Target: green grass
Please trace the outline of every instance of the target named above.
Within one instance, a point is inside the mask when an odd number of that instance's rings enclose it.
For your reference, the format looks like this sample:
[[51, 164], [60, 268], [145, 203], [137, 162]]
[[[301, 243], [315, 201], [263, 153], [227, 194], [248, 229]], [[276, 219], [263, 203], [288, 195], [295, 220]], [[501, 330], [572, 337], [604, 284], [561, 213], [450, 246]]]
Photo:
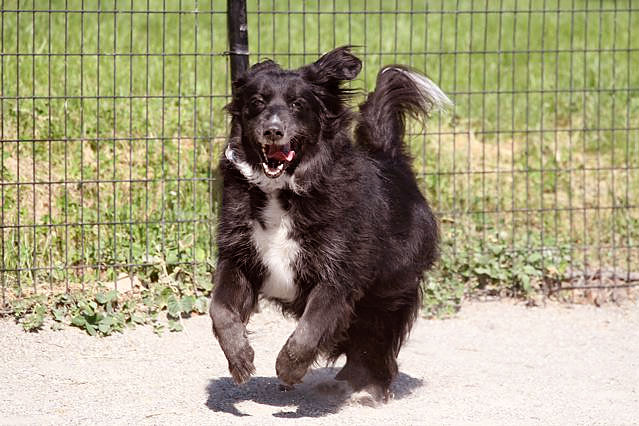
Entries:
[[[251, 63], [269, 56], [288, 67], [298, 67], [337, 45], [350, 44], [365, 63], [355, 88], [371, 90], [380, 65], [403, 62], [424, 71], [455, 99], [452, 113], [434, 116], [424, 133], [416, 125], [410, 143], [421, 185], [443, 220], [445, 255], [490, 252], [483, 242], [493, 239], [517, 252], [538, 251], [546, 264], [573, 263], [630, 269], [637, 262], [639, 233], [639, 88], [639, 12], [631, 1], [409, 1], [294, 2], [274, 1], [248, 2]], [[115, 2], [98, 2], [81, 1], [51, 1], [52, 14], [45, 13], [47, 2], [4, 0], [2, 16], [1, 94], [2, 298], [48, 289], [79, 288], [117, 279], [120, 274], [138, 275], [146, 284], [158, 279], [151, 271], [160, 263], [187, 268], [193, 276], [205, 274], [216, 255], [212, 241], [218, 194], [214, 168], [226, 134], [227, 118], [222, 110], [230, 90], [227, 58], [225, 1], [181, 1], [182, 14], [161, 13], [163, 2], [149, 0], [149, 14], [143, 2]], [[444, 261], [445, 278], [459, 279], [458, 267]], [[180, 3], [169, 1], [167, 11], [175, 12]], [[505, 281], [521, 286], [512, 273]], [[430, 13], [408, 14], [409, 8]], [[512, 269], [512, 260], [498, 263]]]

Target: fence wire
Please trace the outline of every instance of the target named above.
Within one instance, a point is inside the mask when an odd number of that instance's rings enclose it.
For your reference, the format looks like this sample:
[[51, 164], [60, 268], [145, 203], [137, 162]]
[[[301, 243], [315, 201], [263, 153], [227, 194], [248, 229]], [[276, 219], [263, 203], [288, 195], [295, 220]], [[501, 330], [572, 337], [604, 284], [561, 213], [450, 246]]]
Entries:
[[[349, 44], [365, 64], [354, 88], [371, 91], [380, 66], [402, 62], [425, 72], [456, 102], [452, 112], [434, 115], [424, 131], [415, 125], [409, 143], [422, 188], [438, 212], [445, 235], [444, 249], [454, 254], [469, 249], [490, 250], [489, 241], [505, 242], [509, 250], [522, 251], [562, 267], [566, 274], [618, 284], [631, 281], [639, 263], [639, 121], [639, 4], [632, 1], [522, 0], [392, 1], [371, 0], [327, 1], [254, 0], [248, 2], [250, 63], [269, 57], [288, 67], [298, 67], [336, 46]], [[215, 168], [228, 126], [222, 108], [230, 94], [225, 0], [138, 1], [128, 0], [0, 0], [0, 198], [0, 281], [3, 305], [13, 298], [35, 293], [85, 289], [99, 283], [133, 279], [152, 284], [158, 264], [182, 268], [193, 277], [204, 276], [215, 258], [214, 231], [219, 191]]]

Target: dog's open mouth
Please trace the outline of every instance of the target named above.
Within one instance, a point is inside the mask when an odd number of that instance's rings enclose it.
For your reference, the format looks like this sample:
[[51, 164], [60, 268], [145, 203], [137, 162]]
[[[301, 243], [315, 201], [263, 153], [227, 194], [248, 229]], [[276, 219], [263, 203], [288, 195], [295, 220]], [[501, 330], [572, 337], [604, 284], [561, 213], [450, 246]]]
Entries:
[[269, 178], [275, 178], [279, 177], [293, 160], [295, 156], [295, 152], [292, 148], [290, 143], [284, 144], [262, 144], [261, 147], [264, 161], [262, 162], [262, 166], [265, 173]]

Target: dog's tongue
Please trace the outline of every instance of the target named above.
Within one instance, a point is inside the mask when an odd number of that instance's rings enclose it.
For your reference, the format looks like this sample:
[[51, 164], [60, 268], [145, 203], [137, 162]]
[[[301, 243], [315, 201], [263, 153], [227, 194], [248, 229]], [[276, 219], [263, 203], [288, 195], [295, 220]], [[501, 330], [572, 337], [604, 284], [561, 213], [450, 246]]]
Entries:
[[267, 146], [267, 159], [274, 159], [281, 162], [291, 162], [295, 155], [295, 151], [291, 150], [289, 144], [281, 145], [272, 144]]

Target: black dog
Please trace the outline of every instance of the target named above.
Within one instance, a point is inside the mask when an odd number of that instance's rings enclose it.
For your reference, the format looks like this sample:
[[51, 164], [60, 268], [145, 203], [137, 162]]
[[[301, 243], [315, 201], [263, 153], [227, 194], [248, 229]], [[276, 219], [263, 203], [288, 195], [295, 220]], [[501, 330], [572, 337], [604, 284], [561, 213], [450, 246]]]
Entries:
[[214, 332], [228, 360], [230, 372], [237, 383], [245, 382], [254, 371], [254, 352], [249, 343], [245, 327], [260, 295], [278, 302], [284, 312], [299, 318], [299, 324], [280, 352], [276, 362], [277, 376], [288, 385], [299, 383], [319, 354], [334, 362], [343, 353], [348, 362], [335, 378], [348, 381], [355, 390], [368, 392], [377, 400], [387, 400], [389, 387], [398, 370], [396, 357], [417, 315], [421, 303], [420, 282], [423, 273], [437, 259], [438, 227], [435, 217], [419, 191], [403, 143], [406, 113], [427, 115], [433, 108], [445, 106], [451, 101], [427, 78], [403, 66], [387, 66], [379, 72], [376, 88], [356, 113], [345, 104], [352, 93], [341, 84], [358, 76], [362, 63], [345, 46], [325, 54], [316, 62], [296, 70], [284, 70], [269, 60], [254, 65], [234, 83], [235, 94], [227, 108], [232, 117], [230, 138], [220, 165], [224, 184], [221, 216], [218, 231], [219, 256], [210, 311]]

